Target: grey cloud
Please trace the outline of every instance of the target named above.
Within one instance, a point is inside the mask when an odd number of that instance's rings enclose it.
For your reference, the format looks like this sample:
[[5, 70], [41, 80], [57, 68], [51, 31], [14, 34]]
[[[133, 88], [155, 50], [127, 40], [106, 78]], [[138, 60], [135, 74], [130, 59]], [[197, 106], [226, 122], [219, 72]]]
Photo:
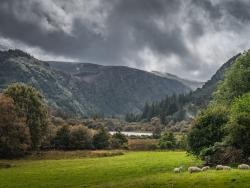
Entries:
[[230, 15], [234, 17], [239, 21], [244, 22], [249, 22], [250, 20], [250, 4], [249, 0], [219, 0], [212, 2], [214, 1], [208, 0], [201, 0], [203, 1], [197, 0], [193, 0], [192, 2], [198, 6], [202, 8], [208, 13], [211, 19], [216, 20], [221, 18], [224, 16], [230, 16]]
[[231, 1], [221, 4], [225, 6], [225, 8], [229, 14], [230, 14], [239, 20], [241, 20], [243, 22], [249, 22], [250, 20], [250, 2], [247, 0], [248, 1], [243, 1], [240, 3], [237, 1]]
[[[250, 19], [250, 14], [249, 10], [250, 2], [247, 0], [240, 0], [236, 1], [230, 0], [189, 0], [185, 1], [179, 0], [66, 0], [24, 0], [20, 1], [10, 0], [2, 0], [0, 3], [0, 36], [20, 41], [31, 47], [38, 47], [45, 52], [82, 61], [86, 61], [103, 64], [118, 65], [127, 65], [128, 60], [133, 67], [144, 69], [149, 66], [146, 58], [140, 58], [144, 49], [148, 49], [154, 57], [153, 59], [161, 59], [161, 63], [155, 60], [153, 67], [159, 70], [173, 73], [190, 78], [201, 79], [208, 79], [215, 70], [224, 62], [240, 50], [244, 48], [249, 48], [249, 38], [247, 34], [250, 28], [248, 23]], [[243, 38], [238, 37], [239, 32], [242, 34]], [[221, 58], [218, 59], [218, 54], [215, 53], [221, 53]], [[224, 47], [229, 49], [223, 51]]]
[[213, 5], [213, 3], [209, 0], [193, 0], [193, 3], [202, 8], [208, 13], [210, 18], [214, 20], [215, 19], [220, 19], [222, 16], [221, 7], [217, 5]]

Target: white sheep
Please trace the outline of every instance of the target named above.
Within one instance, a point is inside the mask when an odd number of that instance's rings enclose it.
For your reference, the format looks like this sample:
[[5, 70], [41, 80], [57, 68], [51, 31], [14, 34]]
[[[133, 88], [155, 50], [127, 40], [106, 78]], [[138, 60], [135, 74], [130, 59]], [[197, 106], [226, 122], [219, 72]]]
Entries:
[[242, 165], [238, 165], [238, 169], [245, 170], [250, 170], [250, 166], [246, 164], [240, 164]]
[[174, 173], [180, 173], [183, 168], [182, 166], [178, 168], [174, 168]]
[[228, 166], [218, 165], [216, 166], [216, 170], [231, 170], [231, 167]]
[[223, 166], [223, 170], [231, 170], [231, 167], [229, 166]]
[[203, 170], [201, 168], [197, 167], [189, 167], [188, 170], [190, 173], [197, 172], [201, 172]]
[[210, 167], [208, 166], [204, 166], [204, 168], [203, 166], [201, 170], [203, 171], [207, 171]]
[[216, 170], [223, 170], [223, 165], [217, 165], [216, 168]]

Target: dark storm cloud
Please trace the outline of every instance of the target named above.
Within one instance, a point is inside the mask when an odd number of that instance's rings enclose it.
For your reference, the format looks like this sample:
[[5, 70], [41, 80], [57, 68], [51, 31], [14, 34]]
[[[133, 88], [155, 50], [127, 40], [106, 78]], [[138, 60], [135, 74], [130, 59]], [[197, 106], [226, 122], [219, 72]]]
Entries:
[[11, 47], [22, 47], [45, 59], [61, 57], [112, 65], [127, 65], [148, 70], [156, 70], [170, 72], [186, 77], [200, 79], [206, 79], [225, 61], [239, 51], [249, 47], [249, 40], [250, 2], [246, 0], [167, 0], [52, 0], [24, 0], [20, 1], [12, 0], [1, 0], [0, 5], [0, 48], [7, 44]]
[[194, 1], [192, 2], [201, 7], [208, 12], [211, 18], [214, 19], [218, 19], [222, 17], [223, 15], [223, 10], [227, 15], [231, 15], [240, 21], [249, 21], [250, 19], [250, 4], [249, 0], [227, 0], [217, 1], [217, 2], [213, 4], [212, 1], [208, 0], [192, 0]]
[[209, 15], [211, 19], [218, 19], [222, 17], [222, 13], [220, 7], [221, 6], [213, 5], [213, 3], [209, 0], [193, 0], [193, 3], [201, 7], [208, 12]]

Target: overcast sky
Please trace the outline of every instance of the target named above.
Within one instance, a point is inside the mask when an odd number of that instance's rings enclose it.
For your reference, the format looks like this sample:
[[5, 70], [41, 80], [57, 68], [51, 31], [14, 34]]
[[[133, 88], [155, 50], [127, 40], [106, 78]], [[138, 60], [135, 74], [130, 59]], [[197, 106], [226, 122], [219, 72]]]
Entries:
[[19, 48], [42, 60], [54, 60], [90, 62], [106, 65], [124, 65], [149, 71], [153, 70], [172, 73], [189, 79], [206, 80], [224, 63], [230, 58], [236, 54], [250, 48], [250, 0], [0, 0], [0, 49]]

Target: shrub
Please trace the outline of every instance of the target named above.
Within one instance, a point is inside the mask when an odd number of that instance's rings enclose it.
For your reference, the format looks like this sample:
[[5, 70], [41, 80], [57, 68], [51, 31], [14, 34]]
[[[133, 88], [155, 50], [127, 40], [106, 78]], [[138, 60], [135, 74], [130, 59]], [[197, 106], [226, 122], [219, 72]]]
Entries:
[[51, 121], [49, 121], [46, 134], [45, 138], [44, 138], [42, 143], [41, 146], [42, 149], [48, 149], [55, 148], [54, 141], [58, 130], [58, 126], [57, 128]]
[[121, 148], [127, 148], [128, 142], [128, 141], [125, 135], [120, 132], [118, 132], [114, 134], [111, 139], [110, 143], [111, 147], [116, 149]]
[[55, 148], [60, 149], [69, 149], [70, 134], [70, 130], [68, 125], [67, 127], [66, 125], [62, 127], [57, 131], [54, 141]]
[[160, 138], [159, 145], [160, 148], [163, 149], [175, 149], [176, 147], [176, 139], [173, 133], [171, 132], [166, 132], [162, 134]]
[[186, 150], [187, 148], [187, 136], [186, 135], [182, 135], [180, 140], [177, 142], [177, 146], [179, 149], [183, 149]]
[[102, 128], [94, 135], [93, 140], [93, 144], [96, 150], [97, 149], [104, 149], [108, 148], [110, 143], [109, 142], [109, 133], [103, 128]]
[[77, 126], [72, 126], [70, 130], [70, 134], [69, 147], [71, 149], [91, 149], [92, 147], [92, 135], [91, 131], [87, 128], [81, 125], [75, 125]]
[[31, 145], [30, 134], [28, 127], [26, 127], [25, 122], [23, 118], [19, 118], [15, 110], [14, 102], [11, 98], [1, 95], [0, 96], [0, 157], [3, 158], [8, 158], [20, 156], [24, 155], [27, 152]]
[[200, 158], [205, 161], [207, 165], [221, 164], [238, 163], [246, 162], [246, 160], [242, 150], [236, 149], [236, 148], [229, 145], [227, 145], [224, 143], [215, 143], [214, 146], [212, 146], [208, 148], [203, 149], [200, 153]]
[[189, 132], [187, 140], [188, 144], [188, 151], [198, 156], [200, 153], [202, 149], [207, 148], [213, 146], [215, 142], [219, 142], [222, 141], [223, 137], [225, 136], [224, 127], [225, 125], [228, 121], [228, 111], [225, 107], [221, 106], [217, 106], [211, 105], [213, 106], [210, 106], [204, 111], [195, 119], [194, 124], [190, 132]]

